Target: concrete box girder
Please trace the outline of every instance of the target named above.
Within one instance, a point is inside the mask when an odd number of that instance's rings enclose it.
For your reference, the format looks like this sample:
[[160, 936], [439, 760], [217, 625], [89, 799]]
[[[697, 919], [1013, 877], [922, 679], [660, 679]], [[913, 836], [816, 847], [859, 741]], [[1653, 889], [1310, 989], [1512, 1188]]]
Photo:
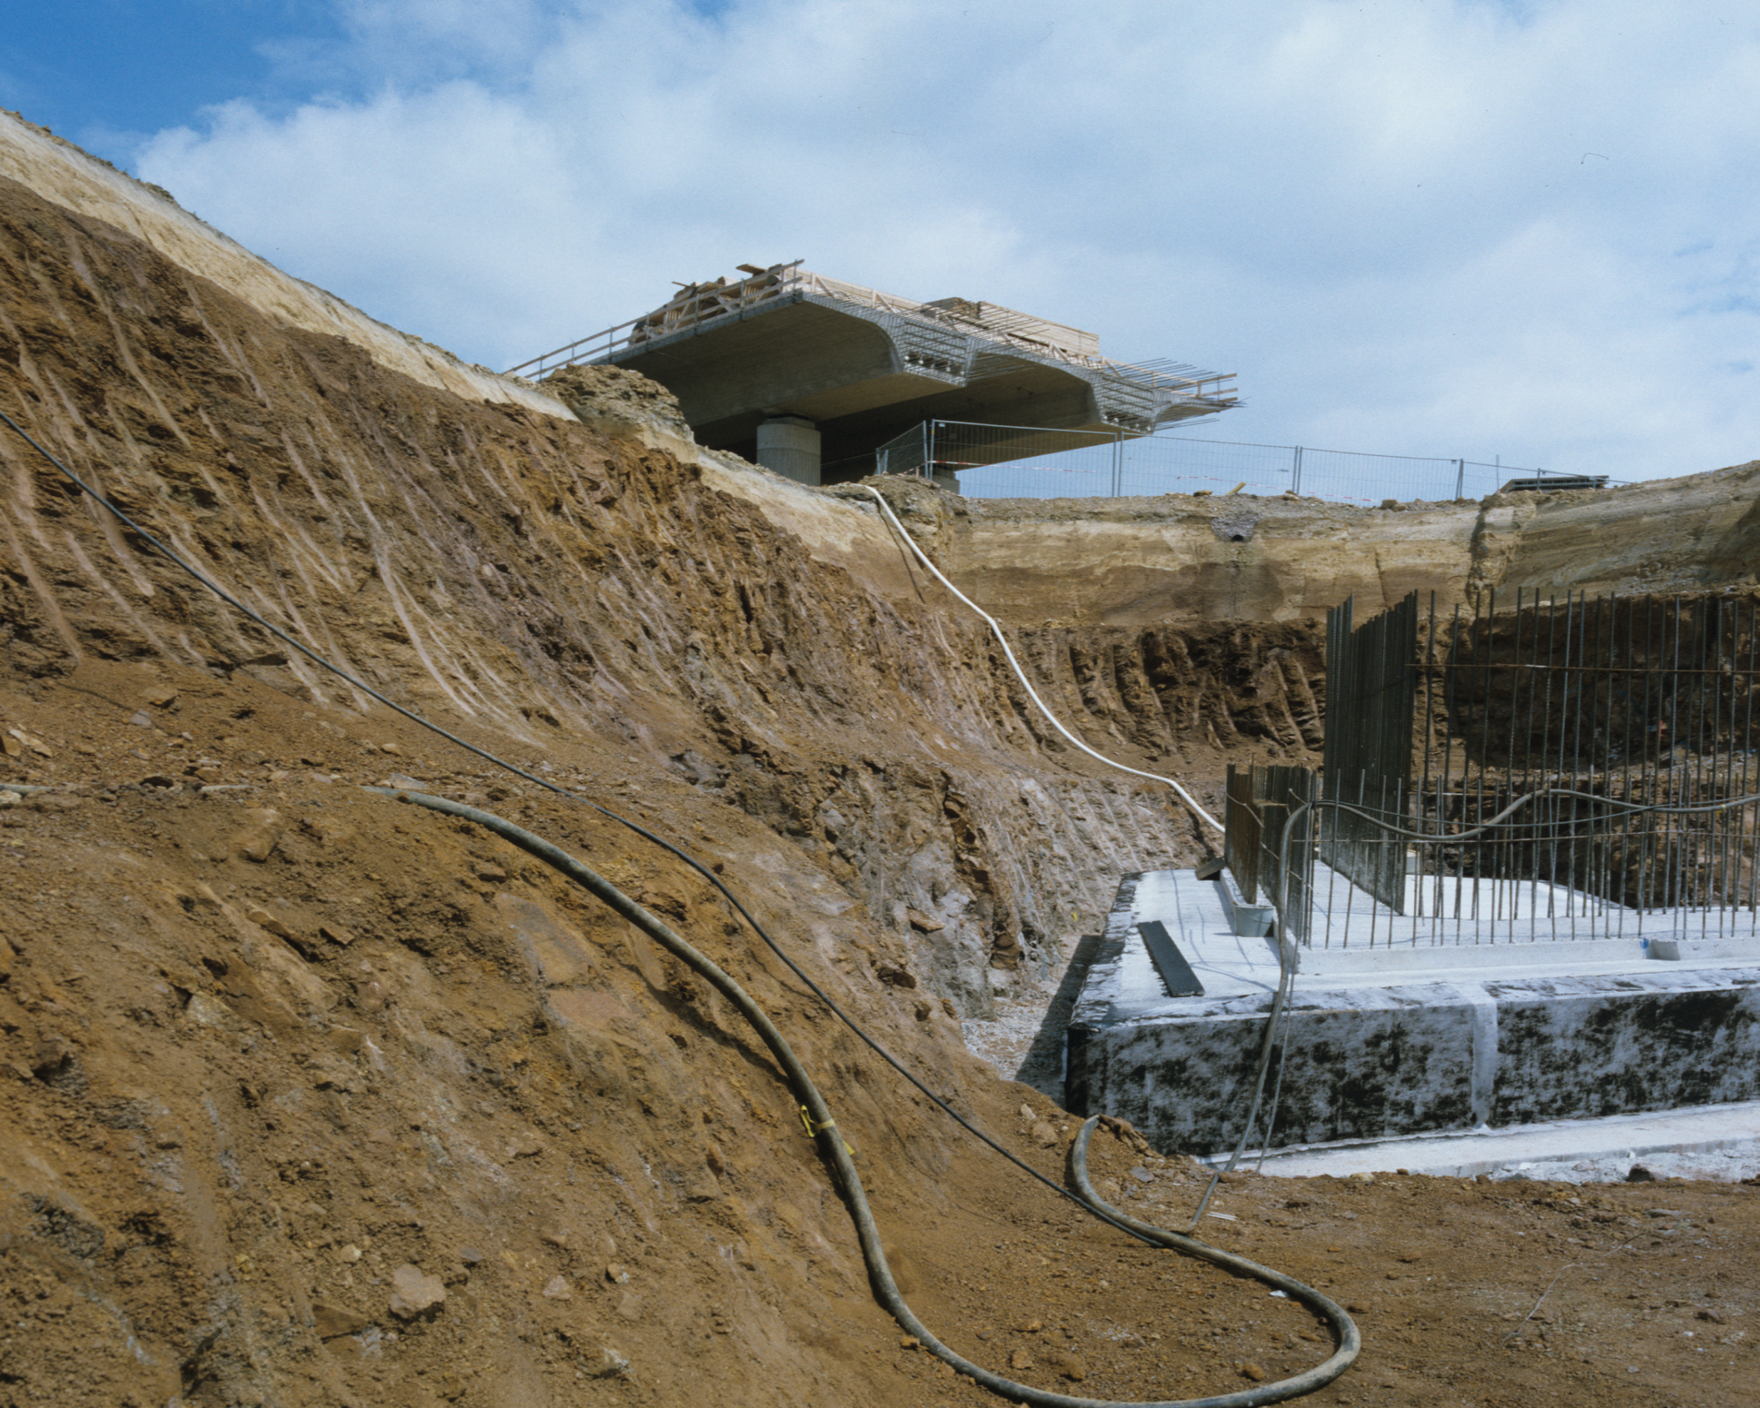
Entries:
[[[1101, 359], [1094, 336], [984, 304], [953, 300], [921, 305], [779, 265], [739, 284], [690, 285], [667, 307], [594, 340], [600, 359], [639, 371], [671, 389], [698, 440], [711, 447], [751, 453], [759, 423], [784, 413], [812, 420], [822, 433], [823, 460], [835, 480], [865, 473], [877, 446], [927, 419], [942, 419], [1114, 434], [1121, 429], [1143, 434], [1157, 424], [1213, 412], [1233, 403], [1232, 392], [1199, 397], [1189, 381]], [[531, 365], [580, 355], [566, 348]]]

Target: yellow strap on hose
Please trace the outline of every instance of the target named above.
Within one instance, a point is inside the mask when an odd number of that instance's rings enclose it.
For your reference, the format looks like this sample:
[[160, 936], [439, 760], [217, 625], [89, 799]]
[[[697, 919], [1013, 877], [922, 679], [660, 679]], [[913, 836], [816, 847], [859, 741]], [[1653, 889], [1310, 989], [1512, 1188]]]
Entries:
[[[834, 1119], [815, 1125], [810, 1116], [810, 1112], [807, 1106], [803, 1104], [799, 1108], [801, 1120], [809, 1138], [814, 1138], [818, 1132], [835, 1129], [837, 1124]], [[847, 1152], [853, 1157], [854, 1150], [845, 1140], [844, 1145]]]

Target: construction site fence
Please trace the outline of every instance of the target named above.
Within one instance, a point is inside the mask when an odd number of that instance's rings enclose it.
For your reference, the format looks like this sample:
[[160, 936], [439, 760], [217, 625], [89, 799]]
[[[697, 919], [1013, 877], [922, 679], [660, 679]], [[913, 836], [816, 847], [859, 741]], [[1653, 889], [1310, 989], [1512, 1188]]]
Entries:
[[[876, 451], [876, 472], [953, 479], [963, 495], [979, 498], [1096, 498], [1230, 492], [1266, 496], [1286, 494], [1374, 506], [1385, 501], [1483, 499], [1517, 478], [1574, 487], [1584, 482], [1583, 475], [1451, 458], [1405, 456], [1216, 440], [1169, 434], [1073, 431], [929, 420], [888, 442]], [[1595, 476], [1598, 485], [1618, 482]]]

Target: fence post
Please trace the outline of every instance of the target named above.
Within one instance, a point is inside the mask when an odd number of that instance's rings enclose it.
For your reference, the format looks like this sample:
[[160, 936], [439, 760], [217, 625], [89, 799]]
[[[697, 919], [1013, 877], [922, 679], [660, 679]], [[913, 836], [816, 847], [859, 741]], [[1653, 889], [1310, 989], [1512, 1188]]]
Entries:
[[1292, 479], [1292, 492], [1300, 495], [1303, 449], [1297, 445], [1293, 450]]
[[1457, 458], [1457, 482], [1454, 496], [1457, 500], [1464, 497], [1464, 457]]
[[1112, 497], [1120, 497], [1122, 488], [1122, 454], [1123, 434], [1122, 430], [1115, 430], [1115, 436], [1112, 471]]
[[924, 461], [920, 472], [922, 477], [933, 480], [934, 468], [935, 436], [936, 422], [926, 420], [924, 424], [925, 444], [925, 450]]

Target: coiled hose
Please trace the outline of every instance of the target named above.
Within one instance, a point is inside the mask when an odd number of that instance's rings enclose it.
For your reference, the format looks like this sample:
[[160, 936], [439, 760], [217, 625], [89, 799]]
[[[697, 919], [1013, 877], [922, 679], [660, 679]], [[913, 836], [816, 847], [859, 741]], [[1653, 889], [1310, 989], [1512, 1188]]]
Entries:
[[[963, 1358], [936, 1338], [911, 1310], [895, 1283], [858, 1173], [830, 1110], [802, 1063], [765, 1011], [722, 968], [617, 887], [560, 848], [497, 815], [443, 798], [399, 789], [368, 787], [363, 790], [468, 820], [502, 837], [585, 889], [705, 979], [744, 1016], [776, 1058], [805, 1113], [821, 1154], [835, 1169], [848, 1205], [876, 1296], [897, 1322], [935, 1356], [993, 1391], [1042, 1408], [1122, 1408], [1118, 1401], [1070, 1396], [1017, 1383]], [[1132, 1404], [1129, 1408], [1255, 1408], [1312, 1392], [1335, 1380], [1358, 1357], [1361, 1336], [1347, 1312], [1329, 1298], [1293, 1278], [1197, 1240], [1134, 1219], [1100, 1200], [1087, 1178], [1086, 1153], [1098, 1116], [1084, 1122], [1072, 1148], [1072, 1169], [1081, 1200], [1091, 1212], [1149, 1242], [1206, 1260], [1231, 1272], [1256, 1279], [1309, 1306], [1333, 1326], [1338, 1348], [1325, 1362], [1295, 1377], [1221, 1396]]]

